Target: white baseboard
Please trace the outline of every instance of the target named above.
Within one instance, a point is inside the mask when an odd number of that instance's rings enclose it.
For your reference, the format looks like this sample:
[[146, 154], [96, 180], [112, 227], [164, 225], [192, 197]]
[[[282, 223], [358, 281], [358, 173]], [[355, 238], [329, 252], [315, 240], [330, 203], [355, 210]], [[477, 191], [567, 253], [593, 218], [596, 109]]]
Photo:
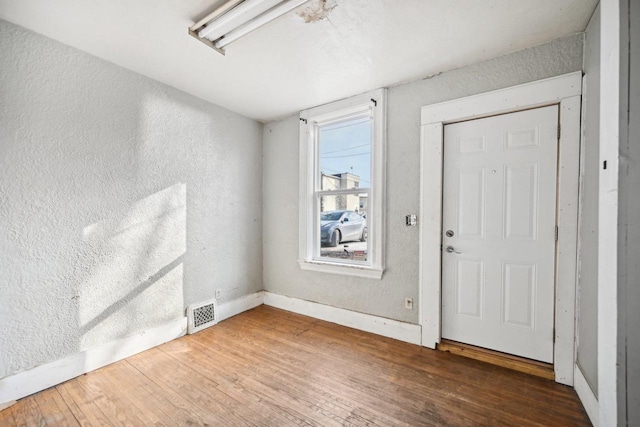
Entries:
[[69, 355], [61, 359], [26, 370], [0, 380], [0, 408], [14, 401], [56, 385], [86, 373], [131, 356], [177, 338], [185, 335], [187, 326], [187, 319], [184, 317], [156, 327], [142, 331], [135, 335], [114, 341], [99, 347]]
[[594, 427], [598, 427], [599, 423], [599, 405], [598, 400], [583, 374], [578, 365], [575, 365], [574, 372], [574, 387], [578, 396], [582, 403]]
[[[185, 317], [141, 332], [135, 335], [108, 343], [99, 347], [72, 354], [52, 362], [0, 379], [0, 410], [9, 406], [17, 400], [105, 366], [185, 335], [187, 327], [187, 318]], [[226, 319], [263, 304], [263, 291], [239, 298], [235, 300], [218, 305], [219, 321]]]
[[352, 311], [290, 297], [280, 295], [268, 292], [264, 292], [264, 304], [270, 306], [278, 308], [330, 322], [387, 337], [410, 343], [420, 345], [421, 341], [421, 327], [418, 325]]
[[264, 291], [260, 291], [255, 293], [244, 296], [232, 301], [218, 304], [218, 321], [224, 320], [246, 311], [250, 310], [263, 304], [264, 298]]

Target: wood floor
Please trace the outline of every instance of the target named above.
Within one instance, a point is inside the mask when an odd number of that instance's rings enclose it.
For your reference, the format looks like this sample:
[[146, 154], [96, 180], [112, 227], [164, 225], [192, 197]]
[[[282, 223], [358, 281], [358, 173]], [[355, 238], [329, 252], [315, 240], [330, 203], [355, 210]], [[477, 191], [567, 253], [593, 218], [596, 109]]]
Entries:
[[265, 306], [261, 306], [199, 333], [176, 340], [26, 398], [0, 413], [0, 426], [126, 425], [209, 426], [259, 425], [264, 426], [359, 426], [444, 425], [467, 426], [591, 425], [573, 389], [550, 381], [444, 352], [434, 351]]

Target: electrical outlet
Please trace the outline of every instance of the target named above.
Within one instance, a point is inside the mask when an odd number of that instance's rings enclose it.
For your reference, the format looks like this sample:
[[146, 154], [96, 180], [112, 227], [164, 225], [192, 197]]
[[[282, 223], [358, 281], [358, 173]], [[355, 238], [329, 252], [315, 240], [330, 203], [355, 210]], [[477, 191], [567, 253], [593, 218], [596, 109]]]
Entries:
[[221, 289], [217, 289], [215, 292], [215, 297], [216, 299], [220, 299], [222, 295], [222, 291]]
[[411, 298], [405, 298], [405, 308], [409, 310], [412, 310], [413, 308], [413, 299]]

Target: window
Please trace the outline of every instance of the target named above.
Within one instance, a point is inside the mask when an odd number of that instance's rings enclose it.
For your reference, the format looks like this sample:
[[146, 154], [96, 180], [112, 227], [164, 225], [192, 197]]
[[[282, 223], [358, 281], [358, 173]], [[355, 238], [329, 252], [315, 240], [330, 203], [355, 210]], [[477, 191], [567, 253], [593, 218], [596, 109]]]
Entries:
[[384, 187], [385, 119], [385, 91], [381, 89], [376, 91], [300, 112], [300, 265], [304, 269], [373, 278], [381, 278], [383, 270], [384, 226], [383, 206]]

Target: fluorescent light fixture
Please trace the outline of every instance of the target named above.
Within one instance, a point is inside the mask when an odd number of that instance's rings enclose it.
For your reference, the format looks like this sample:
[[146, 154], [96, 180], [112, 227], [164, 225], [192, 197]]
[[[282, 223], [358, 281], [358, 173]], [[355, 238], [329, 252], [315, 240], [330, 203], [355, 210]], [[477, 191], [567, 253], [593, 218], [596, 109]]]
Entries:
[[219, 39], [214, 43], [217, 48], [223, 48], [232, 42], [285, 14], [295, 8], [306, 2], [308, 0], [285, 0], [278, 5], [265, 12], [233, 30], [229, 32]]
[[223, 36], [228, 32], [246, 23], [281, 2], [283, 0], [246, 0], [241, 3], [229, 11], [218, 18], [210, 22], [197, 32], [200, 38], [206, 38], [212, 41], [216, 40]]
[[231, 9], [244, 1], [245, 0], [228, 0], [228, 1], [216, 9], [211, 13], [206, 16], [191, 27], [190, 26], [190, 31], [197, 32], [198, 29], [217, 18]]
[[304, 3], [309, 0], [230, 0], [190, 28], [188, 33], [224, 55], [223, 47], [244, 36]]

